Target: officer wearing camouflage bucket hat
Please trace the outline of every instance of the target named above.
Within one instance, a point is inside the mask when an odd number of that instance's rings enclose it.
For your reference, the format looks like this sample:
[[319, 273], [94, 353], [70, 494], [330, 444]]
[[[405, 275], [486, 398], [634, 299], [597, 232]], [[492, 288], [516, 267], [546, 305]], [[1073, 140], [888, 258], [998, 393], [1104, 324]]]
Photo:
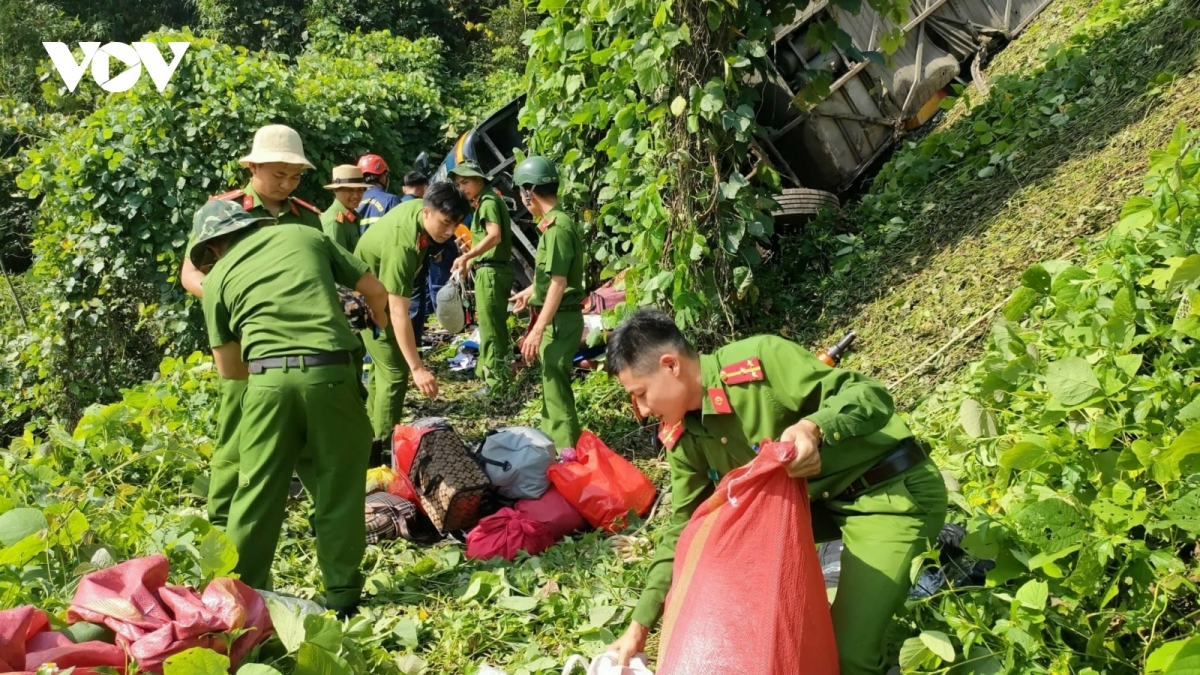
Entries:
[[[314, 167], [305, 156], [300, 137], [296, 131], [284, 125], [270, 125], [256, 131], [251, 152], [240, 163], [251, 170], [251, 179], [245, 187], [210, 197], [210, 200], [228, 201], [238, 204], [253, 217], [274, 218], [281, 224], [303, 224], [320, 230], [320, 211], [313, 206], [291, 196], [303, 171]], [[237, 452], [231, 442], [231, 436], [240, 419], [240, 403], [245, 382], [218, 379], [220, 405], [217, 443], [211, 466], [208, 500], [208, 516], [211, 523], [220, 527], [225, 525], [237, 478]], [[197, 263], [190, 253], [197, 241], [191, 239], [186, 250], [180, 277], [182, 285], [193, 296], [202, 297], [203, 281], [208, 270], [206, 265]]]
[[335, 200], [321, 216], [322, 228], [325, 234], [349, 251], [353, 251], [360, 237], [359, 220], [356, 211], [362, 201], [365, 191], [372, 186], [365, 182], [362, 170], [355, 165], [340, 165], [333, 169], [331, 182], [323, 187], [334, 193]]
[[361, 561], [365, 546], [364, 518], [365, 476], [372, 441], [371, 426], [358, 391], [357, 370], [351, 354], [360, 346], [345, 318], [335, 285], [340, 284], [362, 293], [379, 328], [388, 327], [387, 290], [362, 262], [314, 228], [298, 224], [260, 225], [270, 221], [246, 212], [239, 204], [215, 199], [203, 207], [196, 220], [192, 254], [199, 263], [215, 261], [203, 282], [203, 305], [206, 326], [217, 370], [222, 378], [247, 381], [241, 401], [241, 418], [232, 442], [238, 450], [237, 481], [225, 530], [238, 552], [237, 574], [253, 588], [269, 589], [272, 563], [280, 535], [293, 471], [313, 498], [312, 524], [316, 532], [317, 561], [323, 576], [326, 606], [347, 617], [357, 607], [362, 589]]

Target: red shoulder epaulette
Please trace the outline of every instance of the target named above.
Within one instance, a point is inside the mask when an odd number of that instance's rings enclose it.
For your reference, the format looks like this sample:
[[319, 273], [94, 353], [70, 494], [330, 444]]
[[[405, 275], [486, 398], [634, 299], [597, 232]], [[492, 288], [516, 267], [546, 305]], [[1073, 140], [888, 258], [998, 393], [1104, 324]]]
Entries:
[[241, 189], [237, 189], [217, 195], [210, 196], [208, 200], [220, 200], [233, 201], [244, 194]]
[[660, 424], [660, 430], [658, 436], [659, 439], [667, 450], [673, 450], [682, 436], [683, 430], [683, 423], [679, 422], [669, 427]]
[[338, 212], [335, 216], [335, 221], [338, 223], [343, 223], [345, 219], [344, 216], [345, 216], [345, 212]]
[[319, 215], [321, 214], [321, 211], [316, 207], [298, 198], [293, 197], [290, 201], [295, 204], [299, 204], [301, 206], [310, 210]]
[[709, 398], [714, 410], [718, 414], [731, 414], [733, 411], [728, 399], [727, 395], [724, 389], [720, 387], [710, 388], [707, 391]]
[[729, 384], [740, 384], [753, 381], [760, 381], [764, 379], [761, 363], [758, 358], [751, 358], [726, 367], [721, 370], [721, 378], [724, 383]]

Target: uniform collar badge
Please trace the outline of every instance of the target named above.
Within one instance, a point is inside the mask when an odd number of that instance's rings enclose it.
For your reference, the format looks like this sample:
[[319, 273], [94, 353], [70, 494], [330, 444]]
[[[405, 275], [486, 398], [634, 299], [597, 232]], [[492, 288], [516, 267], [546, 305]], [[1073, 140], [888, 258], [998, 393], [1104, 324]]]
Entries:
[[708, 388], [707, 392], [714, 411], [718, 414], [730, 414], [733, 412], [726, 393], [722, 387]]
[[547, 216], [543, 218], [538, 227], [540, 232], [544, 233], [550, 227], [555, 223], [555, 218], [552, 216]]
[[417, 242], [420, 250], [427, 248], [428, 244], [428, 236], [425, 234], [420, 234]]
[[659, 439], [667, 450], [673, 450], [676, 446], [682, 435], [683, 431], [683, 422], [679, 422], [669, 427], [660, 424], [660, 430], [658, 436]]

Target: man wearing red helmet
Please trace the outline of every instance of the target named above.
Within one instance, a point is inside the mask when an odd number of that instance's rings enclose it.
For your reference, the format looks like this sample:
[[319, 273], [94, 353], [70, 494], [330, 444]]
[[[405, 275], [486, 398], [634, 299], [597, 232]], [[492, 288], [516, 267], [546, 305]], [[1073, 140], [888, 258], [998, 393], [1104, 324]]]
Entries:
[[367, 154], [360, 157], [357, 163], [358, 168], [362, 170], [365, 182], [371, 186], [364, 194], [361, 202], [356, 211], [359, 219], [360, 233], [365, 232], [375, 222], [392, 209], [399, 205], [401, 201], [399, 197], [387, 191], [390, 174], [388, 166], [383, 158], [375, 154]]

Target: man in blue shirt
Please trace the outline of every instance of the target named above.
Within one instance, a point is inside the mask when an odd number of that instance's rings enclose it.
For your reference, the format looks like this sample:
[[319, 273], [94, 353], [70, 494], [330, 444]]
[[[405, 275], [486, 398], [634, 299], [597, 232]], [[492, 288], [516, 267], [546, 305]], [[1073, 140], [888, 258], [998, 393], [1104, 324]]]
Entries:
[[395, 195], [387, 191], [390, 176], [387, 163], [379, 155], [367, 154], [359, 158], [357, 165], [364, 175], [364, 181], [371, 186], [364, 194], [361, 202], [356, 211], [359, 219], [360, 229], [360, 234], [366, 231], [370, 226], [389, 211], [399, 205], [402, 200]]

